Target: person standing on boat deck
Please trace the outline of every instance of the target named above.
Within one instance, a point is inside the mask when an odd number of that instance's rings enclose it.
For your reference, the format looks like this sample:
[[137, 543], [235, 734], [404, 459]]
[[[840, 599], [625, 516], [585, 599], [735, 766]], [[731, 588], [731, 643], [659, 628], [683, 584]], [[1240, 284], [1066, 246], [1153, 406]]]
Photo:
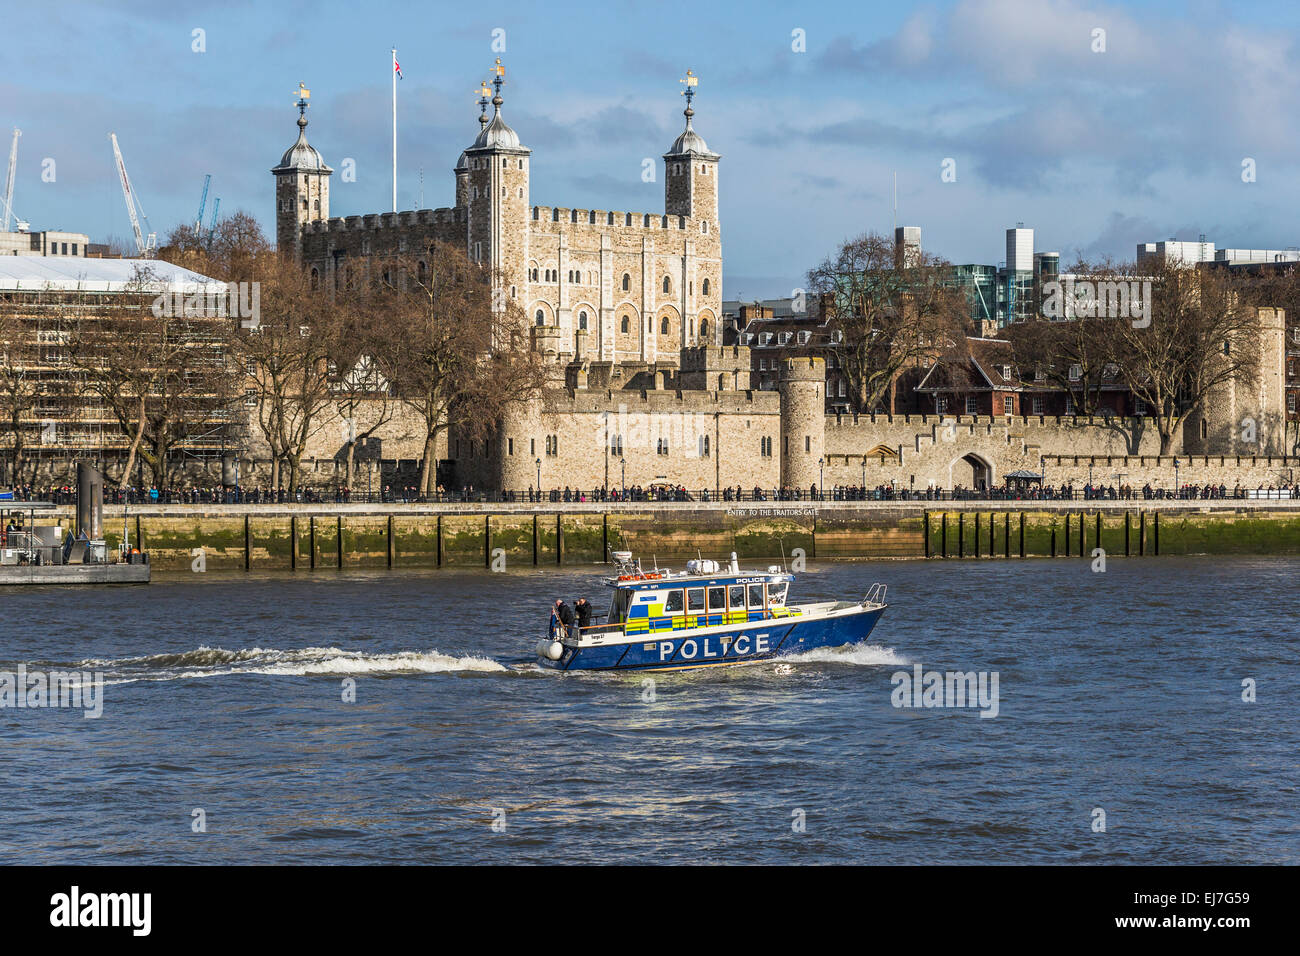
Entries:
[[579, 629], [583, 629], [590, 626], [592, 607], [584, 598], [579, 598], [575, 603], [576, 616]]
[[556, 616], [564, 627], [566, 632], [572, 636], [577, 636], [574, 630], [575, 615], [573, 609], [561, 599], [556, 599]]

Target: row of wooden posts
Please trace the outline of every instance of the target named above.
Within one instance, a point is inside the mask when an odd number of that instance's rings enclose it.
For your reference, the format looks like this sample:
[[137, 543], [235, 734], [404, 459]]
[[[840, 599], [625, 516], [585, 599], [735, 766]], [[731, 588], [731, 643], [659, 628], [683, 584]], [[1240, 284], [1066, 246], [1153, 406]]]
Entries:
[[[958, 511], [956, 525], [956, 558], [966, 558], [966, 526], [968, 516], [973, 529], [972, 557], [997, 557], [995, 546], [995, 513], [989, 512], [987, 523], [987, 549], [982, 549], [981, 532], [983, 517], [980, 513], [966, 514]], [[1133, 555], [1133, 540], [1136, 536], [1136, 555], [1145, 556], [1148, 550], [1147, 513], [1139, 510], [1136, 530], [1132, 524], [1130, 512], [1125, 511], [1123, 524], [1124, 552], [1125, 557]], [[940, 519], [940, 548], [938, 554], [933, 553], [931, 545], [932, 527], [931, 512], [924, 513], [923, 537], [926, 557], [949, 558], [949, 513], [943, 512]], [[1067, 512], [1064, 516], [1063, 553], [1065, 557], [1071, 557], [1072, 517], [1077, 519], [1077, 556], [1085, 557], [1086, 515], [1081, 512], [1075, 517]], [[1009, 558], [1013, 555], [1010, 511], [1002, 514], [1003, 534], [1003, 558]], [[1018, 512], [1018, 548], [1015, 553], [1021, 558], [1026, 557], [1025, 536], [1025, 512]], [[1151, 554], [1159, 555], [1159, 511], [1151, 514]], [[1103, 515], [1098, 511], [1094, 516], [1094, 542], [1099, 548], [1103, 530]], [[1053, 521], [1050, 537], [1050, 557], [1058, 557], [1058, 529]]]
[[[296, 571], [299, 565], [300, 526], [298, 516], [290, 516], [290, 567]], [[390, 569], [394, 566], [397, 556], [393, 515], [388, 515], [386, 522], [386, 564]], [[318, 550], [316, 542], [317, 516], [308, 516], [307, 525], [309, 568], [316, 569]], [[492, 528], [492, 515], [483, 515], [484, 544], [483, 548], [484, 566], [490, 568], [493, 561]], [[336, 568], [342, 568], [345, 564], [343, 516], [334, 516], [335, 532]], [[446, 556], [444, 544], [443, 515], [437, 515], [435, 533], [435, 559], [437, 567], [442, 567]], [[564, 558], [564, 532], [561, 513], [555, 515], [555, 565], [562, 565]], [[252, 533], [250, 516], [245, 514], [243, 532], [244, 567], [247, 571], [252, 565]], [[532, 564], [540, 565], [540, 516], [532, 515]], [[608, 553], [608, 514], [602, 520], [602, 554]], [[139, 526], [137, 518], [137, 541], [139, 538]]]

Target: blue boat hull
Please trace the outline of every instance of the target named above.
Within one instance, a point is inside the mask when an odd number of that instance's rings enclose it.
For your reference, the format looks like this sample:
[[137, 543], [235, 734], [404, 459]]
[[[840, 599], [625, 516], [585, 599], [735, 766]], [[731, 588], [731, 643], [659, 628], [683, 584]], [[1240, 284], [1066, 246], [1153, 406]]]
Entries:
[[844, 646], [865, 641], [886, 608], [879, 606], [851, 613], [817, 618], [787, 617], [745, 623], [704, 634], [686, 632], [666, 632], [646, 635], [647, 639], [601, 646], [565, 647], [559, 660], [539, 659], [541, 665], [563, 671], [594, 670], [636, 671], [641, 670], [673, 670], [759, 661], [820, 648]]

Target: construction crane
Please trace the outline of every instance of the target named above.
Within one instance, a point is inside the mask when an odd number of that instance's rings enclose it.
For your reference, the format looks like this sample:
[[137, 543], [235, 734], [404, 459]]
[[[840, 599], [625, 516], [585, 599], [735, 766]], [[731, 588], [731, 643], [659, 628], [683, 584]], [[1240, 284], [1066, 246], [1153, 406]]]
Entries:
[[210, 249], [212, 244], [215, 227], [217, 221], [220, 202], [220, 197], [216, 197], [208, 231], [205, 243], [205, 248]]
[[110, 133], [112, 143], [120, 180], [133, 232], [138, 254], [146, 259], [156, 247], [156, 234], [152, 232], [142, 235], [140, 220], [144, 219], [145, 229], [149, 228], [148, 220], [132, 189], [115, 133]]
[[4, 208], [1, 232], [6, 232], [10, 231], [11, 217], [13, 216], [12, 201], [17, 163], [18, 140], [21, 135], [21, 130], [14, 128], [5, 188], [3, 199]]
[[194, 231], [197, 237], [201, 232], [203, 216], [205, 209], [211, 178], [211, 174], [206, 174], [198, 212], [194, 225]]

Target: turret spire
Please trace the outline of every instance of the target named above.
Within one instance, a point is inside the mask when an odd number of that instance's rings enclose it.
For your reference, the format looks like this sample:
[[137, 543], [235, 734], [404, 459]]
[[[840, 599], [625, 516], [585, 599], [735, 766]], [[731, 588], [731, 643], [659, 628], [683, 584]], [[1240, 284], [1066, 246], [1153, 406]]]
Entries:
[[688, 70], [685, 77], [679, 82], [685, 85], [685, 89], [680, 93], [687, 98], [687, 105], [683, 115], [686, 117], [686, 129], [691, 129], [691, 120], [694, 114], [691, 103], [696, 92], [696, 88], [698, 84], [698, 77], [694, 75], [692, 71]]
[[299, 87], [294, 93], [298, 98], [297, 105], [300, 112], [300, 116], [297, 124], [301, 130], [305, 131], [307, 124], [305, 117], [305, 112], [309, 105], [310, 91], [300, 82]]
[[490, 91], [486, 82], [481, 80], [480, 87], [478, 90], [479, 98], [478, 102], [481, 108], [479, 120], [481, 129], [487, 126], [489, 120], [486, 115], [486, 110], [490, 101], [489, 96]]
[[493, 83], [495, 94], [491, 101], [495, 109], [495, 113], [499, 114], [503, 99], [501, 96], [501, 88], [504, 83], [505, 70], [498, 56], [495, 61], [492, 71], [494, 75]]

